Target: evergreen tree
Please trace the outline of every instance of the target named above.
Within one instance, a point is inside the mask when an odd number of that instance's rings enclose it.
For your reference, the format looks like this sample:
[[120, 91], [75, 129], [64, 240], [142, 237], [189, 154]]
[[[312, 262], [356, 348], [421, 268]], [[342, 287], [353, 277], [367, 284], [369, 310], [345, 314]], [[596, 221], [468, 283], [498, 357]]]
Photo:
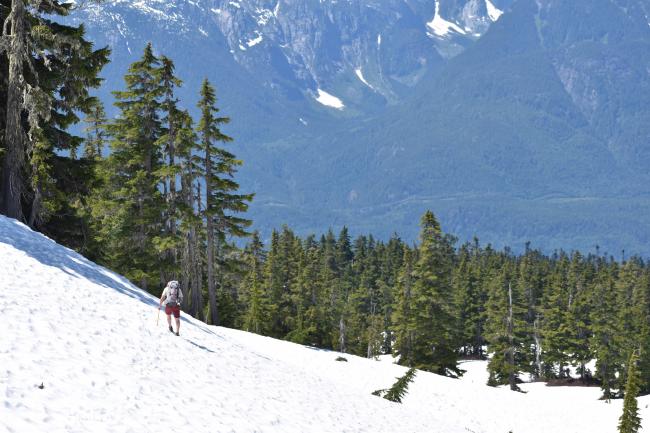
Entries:
[[453, 240], [443, 233], [437, 220], [432, 212], [428, 211], [422, 216], [420, 237], [419, 256], [414, 268], [414, 283], [412, 293], [412, 310], [415, 333], [413, 344], [413, 366], [440, 374], [456, 376], [462, 374], [457, 365], [458, 356], [457, 343], [454, 326], [455, 322], [455, 313], [453, 303], [452, 281], [453, 261]]
[[202, 246], [205, 239], [201, 215], [202, 211], [201, 204], [200, 162], [198, 157], [195, 153], [199, 151], [198, 139], [194, 130], [193, 121], [188, 112], [182, 111], [176, 118], [177, 129], [175, 150], [180, 162], [180, 178], [181, 190], [179, 196], [178, 204], [180, 223], [180, 232], [183, 238], [181, 257], [181, 272], [182, 286], [188, 292], [184, 298], [184, 310], [194, 317], [203, 320], [203, 281], [205, 257]]
[[177, 148], [183, 124], [183, 114], [177, 107], [178, 100], [175, 94], [176, 88], [181, 87], [181, 80], [174, 75], [175, 66], [172, 60], [162, 55], [160, 60], [161, 65], [157, 72], [161, 88], [161, 102], [160, 106], [162, 131], [158, 144], [163, 153], [163, 161], [159, 171], [163, 179], [163, 199], [165, 203], [163, 215], [164, 221], [163, 232], [158, 238], [157, 249], [161, 256], [161, 270], [164, 280], [178, 280], [180, 272], [179, 251], [182, 245], [182, 238], [178, 230], [180, 198], [177, 191], [181, 166], [177, 161], [179, 155]]
[[414, 278], [413, 269], [415, 260], [413, 252], [409, 248], [405, 247], [404, 252], [403, 264], [398, 279], [396, 288], [395, 301], [392, 318], [393, 328], [395, 339], [393, 346], [393, 356], [398, 358], [400, 365], [415, 365], [415, 360], [414, 345], [416, 329], [415, 324], [415, 316], [413, 298], [413, 292]]
[[87, 135], [84, 144], [84, 157], [90, 159], [96, 160], [101, 158], [107, 142], [107, 135], [106, 128], [108, 123], [103, 105], [99, 99], [94, 99], [84, 120], [87, 125], [84, 129]]
[[602, 260], [599, 264], [598, 273], [594, 288], [593, 305], [590, 313], [593, 333], [592, 340], [592, 346], [596, 360], [596, 376], [601, 382], [601, 387], [603, 391], [603, 399], [608, 401], [615, 396], [611, 389], [617, 387], [617, 375], [625, 373], [620, 369], [624, 361], [621, 358], [622, 343], [619, 319], [617, 312], [617, 302], [614, 273], [616, 272], [614, 264]]
[[636, 354], [633, 351], [628, 362], [627, 379], [625, 387], [625, 393], [623, 405], [623, 412], [619, 420], [619, 424], [618, 429], [619, 433], [637, 433], [641, 427], [641, 420], [638, 413], [637, 395], [638, 395], [640, 387], [640, 379], [636, 368], [637, 358]]
[[107, 128], [111, 136], [111, 153], [102, 167], [103, 188], [94, 204], [93, 212], [101, 239], [105, 245], [105, 259], [108, 264], [145, 289], [152, 289], [161, 283], [160, 264], [160, 254], [156, 247], [164, 228], [163, 209], [165, 204], [161, 189], [164, 179], [160, 172], [163, 162], [159, 140], [163, 132], [159, 115], [160, 100], [163, 90], [159, 80], [159, 60], [153, 53], [152, 45], [148, 43], [140, 60], [132, 64], [125, 76], [126, 90], [114, 92], [121, 115]]
[[217, 147], [217, 143], [229, 143], [233, 139], [221, 131], [221, 126], [228, 123], [231, 119], [217, 115], [219, 110], [216, 106], [216, 96], [214, 88], [206, 79], [202, 84], [198, 106], [201, 112], [201, 117], [198, 127], [202, 148], [203, 158], [202, 172], [205, 182], [205, 206], [203, 210], [203, 216], [206, 222], [206, 229], [207, 241], [206, 245], [207, 271], [210, 323], [217, 325], [219, 321], [217, 306], [217, 299], [215, 266], [220, 258], [227, 236], [243, 237], [249, 234], [245, 230], [252, 222], [235, 214], [245, 212], [248, 208], [248, 204], [253, 198], [252, 194], [235, 194], [240, 187], [233, 179], [237, 167], [242, 164], [234, 155], [223, 148]]
[[454, 292], [456, 307], [458, 314], [457, 330], [459, 342], [465, 356], [482, 357], [484, 340], [483, 334], [484, 322], [484, 308], [486, 297], [483, 280], [481, 275], [480, 250], [477, 238], [473, 245], [464, 245], [459, 252], [458, 264], [454, 271]]
[[640, 380], [640, 393], [644, 395], [650, 394], [650, 270], [646, 265], [635, 289], [634, 296], [634, 303], [635, 307], [633, 313], [636, 319], [636, 327], [638, 330], [639, 349], [638, 369]]
[[382, 353], [391, 353], [393, 341], [393, 324], [392, 319], [395, 300], [394, 296], [398, 278], [402, 263], [404, 252], [404, 244], [397, 235], [393, 235], [385, 247], [377, 250], [378, 261], [380, 261], [379, 266], [378, 290], [382, 296], [383, 332], [383, 338]]
[[259, 234], [257, 231], [253, 233], [251, 241], [246, 248], [245, 255], [249, 267], [244, 283], [244, 302], [246, 310], [243, 320], [243, 329], [252, 332], [259, 334], [266, 334], [270, 324], [270, 310], [268, 294], [264, 291], [262, 283], [263, 279], [262, 267], [264, 258], [263, 245], [259, 238]]
[[62, 24], [51, 18], [69, 14], [73, 4], [54, 0], [15, 0], [1, 2], [0, 13], [3, 25], [0, 37], [0, 67], [2, 71], [0, 83], [0, 129], [3, 133], [0, 139], [0, 153], [2, 157], [2, 178], [0, 182], [0, 212], [10, 217], [27, 222], [30, 226], [40, 229], [48, 228], [48, 234], [58, 239], [58, 224], [46, 225], [53, 216], [70, 212], [70, 208], [65, 206], [70, 196], [65, 193], [86, 190], [68, 182], [82, 183], [92, 175], [92, 166], [79, 165], [72, 159], [59, 155], [63, 150], [75, 154], [82, 140], [70, 134], [67, 129], [79, 120], [76, 113], [88, 111], [92, 100], [87, 89], [100, 86], [99, 72], [108, 61], [109, 49], [93, 50], [93, 44], [84, 39], [84, 26], [76, 27]]
[[526, 325], [525, 318], [525, 309], [521, 304], [521, 296], [516, 290], [514, 270], [512, 261], [506, 256], [501, 268], [491, 279], [489, 286], [489, 296], [487, 308], [486, 335], [488, 342], [488, 352], [492, 355], [488, 364], [489, 377], [488, 385], [494, 386], [508, 384], [513, 391], [518, 391], [517, 376], [523, 369], [522, 365], [526, 357], [525, 338]]
[[569, 346], [570, 361], [572, 365], [578, 367], [578, 372], [582, 380], [588, 379], [586, 364], [594, 357], [591, 342], [592, 331], [590, 314], [592, 297], [590, 287], [592, 278], [592, 266], [586, 262], [580, 253], [576, 252], [572, 256], [568, 274], [568, 311], [567, 318], [569, 338], [567, 342]]
[[569, 364], [570, 342], [571, 337], [568, 318], [569, 304], [569, 291], [567, 275], [569, 266], [568, 257], [563, 253], [549, 278], [549, 286], [544, 293], [540, 334], [541, 333], [544, 362], [543, 377], [565, 377], [565, 366]]

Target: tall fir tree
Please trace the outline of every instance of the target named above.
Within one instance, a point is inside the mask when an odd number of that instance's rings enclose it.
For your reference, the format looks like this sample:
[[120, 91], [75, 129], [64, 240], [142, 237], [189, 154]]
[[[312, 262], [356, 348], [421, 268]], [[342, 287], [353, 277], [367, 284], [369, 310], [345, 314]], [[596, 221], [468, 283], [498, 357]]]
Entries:
[[159, 173], [162, 178], [163, 199], [165, 204], [163, 211], [163, 231], [157, 239], [157, 249], [160, 255], [162, 277], [165, 281], [172, 280], [178, 280], [181, 272], [181, 265], [179, 255], [183, 242], [182, 236], [178, 229], [178, 225], [180, 217], [179, 208], [180, 197], [178, 193], [179, 176], [182, 170], [177, 147], [181, 138], [184, 118], [182, 113], [177, 104], [176, 89], [181, 86], [182, 82], [175, 74], [175, 66], [172, 60], [162, 55], [160, 61], [161, 65], [157, 72], [161, 90], [161, 100], [160, 107], [162, 131], [157, 144], [162, 152], [162, 162]]
[[593, 277], [593, 270], [591, 264], [587, 263], [581, 253], [577, 252], [572, 255], [568, 273], [568, 305], [567, 318], [569, 338], [567, 342], [569, 346], [569, 358], [572, 365], [576, 367], [581, 379], [584, 380], [591, 376], [591, 372], [588, 372], [586, 365], [594, 358], [591, 342], [592, 330], [590, 313], [592, 296], [590, 288]]
[[412, 294], [415, 335], [413, 343], [413, 357], [414, 367], [444, 375], [458, 376], [463, 373], [458, 367], [458, 351], [455, 324], [455, 315], [453, 300], [452, 282], [453, 260], [453, 239], [442, 232], [439, 222], [431, 211], [426, 211], [421, 220], [419, 255], [413, 270], [414, 280]]
[[627, 379], [625, 387], [625, 393], [623, 405], [623, 412], [619, 420], [618, 429], [619, 433], [637, 433], [641, 427], [641, 420], [639, 416], [637, 397], [640, 387], [640, 378], [637, 371], [637, 364], [638, 358], [633, 351], [629, 358], [627, 373]]
[[603, 393], [602, 398], [608, 401], [616, 395], [613, 390], [617, 388], [617, 376], [626, 374], [621, 368], [624, 361], [621, 357], [622, 343], [617, 304], [617, 295], [615, 287], [615, 279], [616, 267], [614, 263], [607, 262], [603, 259], [599, 261], [593, 296], [593, 305], [590, 313], [592, 326], [592, 346], [596, 360], [596, 377], [600, 380]]
[[160, 255], [157, 248], [164, 225], [163, 213], [165, 204], [161, 189], [165, 177], [159, 171], [164, 166], [159, 139], [163, 133], [160, 117], [160, 101], [163, 91], [159, 78], [160, 61], [154, 54], [151, 44], [147, 44], [141, 59], [131, 65], [125, 77], [126, 90], [113, 92], [117, 100], [115, 104], [121, 113], [109, 126], [111, 152], [102, 168], [103, 188], [94, 204], [93, 212], [101, 239], [105, 244], [105, 262], [145, 289], [153, 291], [162, 283], [160, 271]]
[[203, 245], [205, 237], [201, 215], [202, 211], [201, 206], [200, 159], [197, 154], [200, 150], [192, 119], [187, 111], [181, 111], [176, 117], [175, 151], [180, 163], [180, 189], [177, 206], [179, 211], [180, 225], [179, 230], [183, 239], [180, 261], [182, 287], [188, 292], [184, 299], [184, 310], [194, 317], [203, 320], [203, 299], [205, 256]]
[[455, 301], [458, 314], [457, 331], [460, 345], [463, 351], [463, 356], [483, 358], [484, 332], [484, 308], [486, 297], [483, 280], [481, 276], [480, 251], [477, 238], [473, 245], [463, 245], [458, 254], [458, 264], [455, 268], [453, 280]]
[[203, 161], [202, 172], [205, 183], [205, 204], [202, 217], [206, 220], [206, 238], [207, 282], [209, 303], [210, 323], [217, 325], [219, 321], [217, 302], [217, 277], [215, 268], [224, 257], [223, 252], [226, 246], [226, 240], [228, 236], [242, 237], [248, 235], [246, 229], [252, 222], [237, 215], [248, 210], [248, 204], [253, 198], [253, 194], [236, 194], [240, 186], [233, 180], [237, 167], [243, 164], [224, 148], [217, 147], [217, 143], [227, 143], [234, 140], [221, 131], [221, 127], [230, 121], [229, 117], [220, 116], [214, 88], [206, 78], [201, 87], [198, 107], [201, 113], [198, 131], [201, 142]]
[[395, 304], [392, 317], [393, 331], [395, 337], [395, 341], [393, 345], [393, 356], [398, 358], [401, 365], [415, 365], [415, 354], [414, 350], [416, 333], [415, 318], [413, 295], [415, 253], [405, 246], [403, 254], [402, 266], [397, 280], [396, 291], [394, 296]]
[[248, 267], [247, 273], [243, 283], [244, 292], [243, 296], [245, 312], [242, 323], [242, 328], [246, 331], [266, 335], [268, 331], [270, 323], [270, 300], [267, 292], [264, 291], [263, 282], [263, 274], [262, 269], [264, 257], [263, 245], [259, 237], [259, 232], [254, 232], [250, 241], [245, 250], [245, 257]]
[[526, 359], [526, 325], [525, 318], [526, 310], [521, 301], [521, 296], [516, 290], [516, 283], [514, 265], [506, 254], [501, 268], [495, 272], [489, 284], [489, 296], [487, 308], [486, 335], [488, 342], [488, 352], [491, 356], [488, 365], [489, 376], [488, 385], [494, 386], [507, 384], [513, 392], [519, 390], [517, 383], [518, 375], [525, 367], [523, 360]]
[[89, 108], [89, 111], [83, 120], [87, 125], [84, 129], [86, 136], [84, 143], [84, 157], [89, 159], [98, 160], [102, 158], [108, 139], [106, 130], [108, 122], [102, 102], [98, 99], [94, 99]]
[[558, 262], [550, 276], [547, 288], [544, 293], [541, 311], [541, 322], [540, 331], [542, 344], [540, 348], [543, 352], [544, 366], [541, 372], [544, 378], [565, 377], [566, 373], [565, 367], [569, 364], [570, 342], [570, 332], [568, 316], [569, 306], [569, 286], [567, 277], [569, 265], [568, 257], [564, 254], [559, 257]]

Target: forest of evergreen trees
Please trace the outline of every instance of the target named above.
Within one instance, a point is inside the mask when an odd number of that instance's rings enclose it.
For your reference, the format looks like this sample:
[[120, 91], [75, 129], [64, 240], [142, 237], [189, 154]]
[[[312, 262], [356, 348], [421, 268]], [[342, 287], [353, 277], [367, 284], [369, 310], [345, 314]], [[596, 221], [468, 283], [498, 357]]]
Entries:
[[[184, 312], [205, 321], [299, 343], [369, 357], [393, 353], [401, 364], [451, 376], [462, 375], [460, 358], [489, 358], [490, 384], [518, 389], [518, 376], [526, 374], [537, 380], [560, 381], [567, 379], [569, 365], [575, 367], [583, 384], [599, 384], [606, 399], [622, 396], [632, 358], [641, 393], [650, 393], [650, 266], [637, 256], [619, 261], [597, 254], [556, 252], [549, 256], [528, 246], [521, 255], [472, 242], [459, 245], [454, 237], [444, 232], [432, 211], [421, 217], [419, 241], [411, 246], [396, 236], [386, 241], [363, 235], [352, 240], [345, 226], [337, 233], [299, 237], [288, 226], [275, 231], [265, 246], [257, 232], [249, 233], [250, 222], [244, 215], [254, 195], [240, 192], [234, 176], [242, 162], [227, 149], [232, 139], [221, 130], [230, 120], [219, 113], [215, 89], [206, 79], [199, 90], [198, 123], [174, 96], [182, 81], [175, 75], [173, 61], [146, 45], [143, 55], [125, 73], [123, 90], [113, 93], [119, 116], [107, 120], [102, 104], [89, 93], [101, 84], [99, 73], [108, 60], [108, 48], [96, 49], [84, 38], [83, 27], [63, 26], [47, 17], [69, 14], [69, 7], [55, 0], [32, 2], [0, 0], [0, 21], [4, 23], [0, 49], [0, 103], [1, 213], [19, 220], [125, 276], [144, 289], [158, 296], [167, 280], [178, 279], [185, 293]], [[86, 137], [74, 137], [68, 129], [84, 117]], [[241, 238], [248, 239], [244, 248], [238, 247]]]

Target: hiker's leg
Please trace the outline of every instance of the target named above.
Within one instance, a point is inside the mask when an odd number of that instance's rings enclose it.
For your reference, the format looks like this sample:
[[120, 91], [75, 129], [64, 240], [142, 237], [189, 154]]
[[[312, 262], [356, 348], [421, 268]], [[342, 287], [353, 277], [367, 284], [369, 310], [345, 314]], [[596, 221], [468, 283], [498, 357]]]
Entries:
[[167, 320], [168, 326], [172, 327], [171, 326], [171, 314], [167, 314], [166, 317], [167, 315]]
[[173, 312], [176, 324], [176, 333], [178, 334], [180, 326], [180, 307], [178, 306], [173, 309]]

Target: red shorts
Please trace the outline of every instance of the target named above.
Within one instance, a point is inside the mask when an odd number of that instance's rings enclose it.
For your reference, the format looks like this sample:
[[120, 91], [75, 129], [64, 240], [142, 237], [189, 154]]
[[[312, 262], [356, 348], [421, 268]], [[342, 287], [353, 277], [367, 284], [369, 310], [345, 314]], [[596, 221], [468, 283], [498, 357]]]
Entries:
[[171, 315], [173, 312], [173, 314], [175, 318], [179, 318], [180, 316], [180, 307], [178, 306], [167, 305], [166, 307], [165, 305], [165, 311], [166, 315]]

